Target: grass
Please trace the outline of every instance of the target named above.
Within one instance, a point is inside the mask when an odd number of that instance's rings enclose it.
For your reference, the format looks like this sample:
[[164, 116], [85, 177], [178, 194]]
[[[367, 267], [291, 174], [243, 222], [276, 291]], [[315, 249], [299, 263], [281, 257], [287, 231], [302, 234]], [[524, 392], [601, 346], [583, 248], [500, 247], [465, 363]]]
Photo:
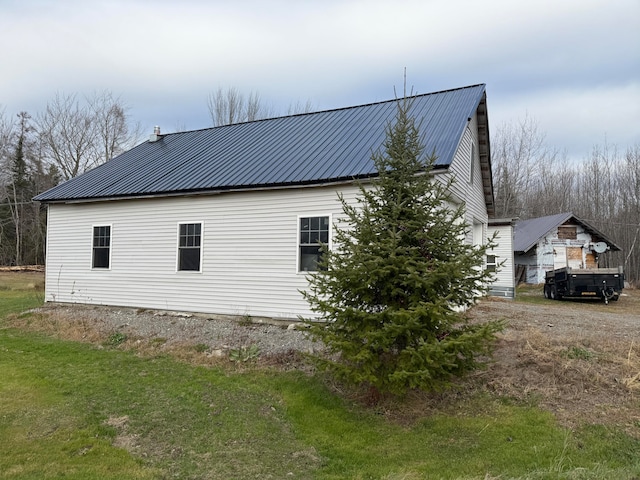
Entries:
[[42, 273], [26, 273], [0, 272], [0, 318], [12, 312], [21, 311], [36, 307], [42, 304], [44, 300], [44, 281]]
[[[247, 478], [360, 479], [631, 479], [640, 477], [640, 442], [614, 427], [585, 425], [573, 430], [559, 427], [550, 413], [488, 394], [413, 396], [401, 401], [388, 401], [373, 409], [364, 408], [325, 379], [295, 371], [283, 372], [256, 367], [239, 370], [232, 364], [218, 368], [195, 367], [166, 356], [142, 357], [113, 345], [95, 345], [60, 340], [10, 327], [0, 319], [0, 462], [0, 479], [45, 479], [50, 478], [89, 479], [243, 479]], [[8, 298], [13, 298], [3, 317], [22, 310], [22, 305], [34, 306], [29, 285], [0, 290], [0, 306]]]

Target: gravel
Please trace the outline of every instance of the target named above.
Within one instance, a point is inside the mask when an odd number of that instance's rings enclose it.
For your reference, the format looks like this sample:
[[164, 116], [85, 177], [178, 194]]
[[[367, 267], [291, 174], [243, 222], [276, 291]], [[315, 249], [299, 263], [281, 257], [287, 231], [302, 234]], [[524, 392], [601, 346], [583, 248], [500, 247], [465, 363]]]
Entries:
[[309, 352], [317, 351], [322, 348], [322, 344], [310, 340], [302, 324], [278, 322], [268, 323], [246, 318], [174, 312], [82, 305], [46, 305], [42, 310], [50, 315], [70, 321], [80, 322], [106, 336], [119, 332], [125, 334], [131, 339], [160, 340], [166, 345], [184, 344], [205, 345], [208, 351], [221, 355], [233, 349], [247, 348], [255, 344], [259, 349], [260, 355], [275, 355], [292, 351]]
[[[166, 345], [185, 344], [206, 346], [207, 350], [221, 356], [233, 349], [246, 348], [256, 345], [261, 355], [275, 355], [293, 351], [312, 352], [322, 350], [323, 345], [309, 339], [302, 324], [224, 316], [76, 304], [72, 305], [47, 304], [42, 310], [65, 321], [83, 322], [84, 326], [99, 332], [104, 338], [119, 331], [132, 339], [155, 340]], [[492, 299], [483, 300], [469, 312], [469, 316], [478, 320], [502, 318], [507, 320], [507, 331], [518, 332], [533, 328], [558, 339], [569, 338], [598, 339], [606, 335], [610, 340], [637, 341], [640, 337], [640, 295], [638, 291], [632, 290], [623, 295], [619, 301], [606, 306], [600, 302], [549, 301], [544, 304], [534, 304]]]

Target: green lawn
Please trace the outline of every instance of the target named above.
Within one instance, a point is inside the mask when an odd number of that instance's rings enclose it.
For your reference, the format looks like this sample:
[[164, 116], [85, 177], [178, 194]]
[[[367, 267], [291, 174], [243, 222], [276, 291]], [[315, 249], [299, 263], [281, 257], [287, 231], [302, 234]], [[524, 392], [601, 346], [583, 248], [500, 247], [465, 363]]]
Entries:
[[[0, 322], [0, 479], [162, 479], [169, 478], [192, 479], [302, 478], [307, 479], [636, 479], [640, 477], [640, 442], [613, 428], [585, 426], [573, 431], [558, 427], [551, 416], [532, 406], [514, 405], [508, 401], [485, 395], [452, 403], [435, 414], [416, 410], [413, 421], [400, 424], [378, 410], [366, 410], [332, 393], [320, 379], [297, 372], [279, 372], [257, 369], [240, 373], [234, 370], [194, 367], [167, 357], [143, 358], [115, 348], [63, 341], [6, 327], [6, 322]], [[38, 303], [31, 286], [13, 287], [0, 290], [3, 316]]]

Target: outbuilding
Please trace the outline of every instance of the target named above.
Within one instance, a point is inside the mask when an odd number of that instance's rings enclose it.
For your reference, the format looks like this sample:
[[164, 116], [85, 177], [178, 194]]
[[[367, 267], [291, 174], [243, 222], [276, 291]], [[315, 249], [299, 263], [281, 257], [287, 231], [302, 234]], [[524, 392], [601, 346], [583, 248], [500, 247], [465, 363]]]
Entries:
[[570, 267], [576, 269], [597, 268], [601, 255], [609, 251], [619, 251], [620, 249], [611, 239], [584, 220], [576, 217], [571, 211], [559, 214], [518, 221], [515, 226], [514, 235], [514, 258], [517, 280], [530, 284], [545, 283], [545, 273], [563, 267]]

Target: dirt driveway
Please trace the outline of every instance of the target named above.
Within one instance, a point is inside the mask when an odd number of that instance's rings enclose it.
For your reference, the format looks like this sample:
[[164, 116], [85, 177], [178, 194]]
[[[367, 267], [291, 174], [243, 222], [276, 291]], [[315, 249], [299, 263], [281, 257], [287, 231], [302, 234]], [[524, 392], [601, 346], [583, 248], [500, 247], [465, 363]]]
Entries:
[[485, 300], [471, 310], [470, 317], [478, 319], [503, 318], [508, 326], [500, 337], [493, 364], [479, 375], [481, 382], [490, 390], [526, 401], [530, 400], [554, 412], [561, 422], [569, 426], [585, 421], [624, 425], [636, 435], [640, 435], [640, 291], [627, 289], [621, 299], [606, 306], [603, 302], [569, 300], [557, 301], [543, 299], [541, 291], [530, 291], [520, 296], [519, 301]]

